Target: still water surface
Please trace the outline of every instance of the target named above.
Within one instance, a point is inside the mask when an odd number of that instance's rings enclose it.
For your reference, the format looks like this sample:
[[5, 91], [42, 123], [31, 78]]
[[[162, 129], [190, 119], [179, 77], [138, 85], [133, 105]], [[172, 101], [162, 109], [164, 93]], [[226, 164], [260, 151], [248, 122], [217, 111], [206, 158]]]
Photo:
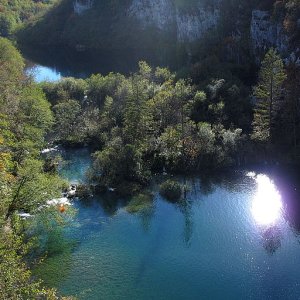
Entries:
[[111, 72], [118, 72], [122, 74], [128, 74], [137, 71], [138, 67], [138, 62], [142, 60], [146, 61], [153, 66], [167, 66], [172, 69], [177, 68], [176, 57], [176, 52], [174, 48], [167, 51], [161, 51], [157, 53], [152, 51], [124, 49], [116, 50], [93, 50], [77, 51], [69, 48], [59, 47], [38, 47], [22, 46], [21, 51], [26, 61], [26, 73], [31, 74], [36, 82], [49, 81], [55, 81], [63, 77], [87, 78], [93, 74], [99, 74], [106, 75]]
[[[80, 299], [224, 299], [300, 299], [300, 264], [299, 209], [296, 186], [289, 180], [277, 173], [273, 177], [269, 175], [237, 171], [230, 174], [207, 177], [193, 177], [188, 180], [190, 189], [186, 199], [176, 204], [168, 202], [159, 195], [157, 185], [152, 185], [153, 204], [134, 214], [127, 213], [125, 206], [126, 202], [114, 197], [113, 193], [104, 197], [95, 197], [86, 202], [78, 200], [74, 202], [77, 212], [72, 225], [64, 231], [67, 238], [77, 242], [67, 259], [58, 256], [50, 258], [44, 264], [46, 273], [43, 278], [50, 283], [59, 278], [55, 283], [63, 295], [75, 295]], [[85, 150], [68, 151], [64, 157], [69, 161], [60, 172], [71, 181], [83, 179], [84, 173], [90, 163], [89, 152]]]

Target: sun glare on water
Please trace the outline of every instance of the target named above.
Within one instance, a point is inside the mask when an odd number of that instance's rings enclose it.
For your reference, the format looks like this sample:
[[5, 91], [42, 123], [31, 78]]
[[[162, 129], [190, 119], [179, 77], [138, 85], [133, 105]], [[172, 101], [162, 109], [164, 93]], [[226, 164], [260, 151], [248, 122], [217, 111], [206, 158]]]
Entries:
[[273, 182], [265, 175], [257, 175], [255, 179], [257, 183], [257, 191], [254, 197], [252, 204], [252, 214], [256, 222], [261, 225], [269, 225], [274, 224], [278, 220], [281, 215], [282, 211], [282, 203], [281, 196]]

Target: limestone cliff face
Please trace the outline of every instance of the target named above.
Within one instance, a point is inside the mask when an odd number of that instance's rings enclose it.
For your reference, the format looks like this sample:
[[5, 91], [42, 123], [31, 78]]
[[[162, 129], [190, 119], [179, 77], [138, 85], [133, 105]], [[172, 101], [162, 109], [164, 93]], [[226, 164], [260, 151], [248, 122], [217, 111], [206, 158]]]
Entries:
[[133, 17], [139, 20], [142, 26], [145, 27], [152, 26], [156, 27], [161, 30], [164, 30], [170, 26], [174, 23], [174, 3], [170, 0], [133, 0], [131, 5], [128, 10], [129, 16]]
[[251, 30], [251, 36], [252, 48], [255, 54], [259, 55], [262, 52], [264, 52], [271, 47], [276, 48], [281, 54], [285, 54], [288, 49], [288, 36], [285, 34], [283, 26], [281, 23], [275, 23], [271, 20], [271, 16], [269, 12], [265, 11], [257, 10], [252, 11]]
[[212, 6], [206, 7], [203, 5], [199, 4], [193, 13], [183, 13], [177, 10], [176, 14], [177, 34], [177, 38], [179, 42], [183, 42], [188, 41], [188, 42], [197, 40], [202, 38], [209, 30], [217, 27], [220, 18], [219, 1], [212, 1]]
[[[189, 43], [200, 40], [212, 30], [224, 25], [220, 20], [226, 21], [227, 14], [226, 9], [231, 9], [224, 0], [196, 0], [192, 6], [186, 4], [186, 6], [178, 5], [175, 0], [129, 0], [121, 14], [116, 18], [110, 20], [117, 20], [122, 19], [124, 25], [130, 19], [139, 21], [133, 27], [129, 27], [126, 32], [130, 37], [134, 36], [136, 31], [143, 32], [143, 29], [154, 28], [158, 30], [154, 39], [159, 38], [159, 32], [168, 36], [172, 42]], [[247, 13], [247, 20], [242, 20], [249, 25], [239, 26], [239, 22], [238, 18], [241, 13], [234, 13], [237, 20], [232, 22], [237, 24], [231, 33], [227, 32], [223, 39], [231, 39], [234, 43], [234, 47], [227, 46], [228, 53], [223, 54], [229, 56], [231, 60], [237, 59], [239, 62], [239, 49], [240, 41], [245, 37], [243, 41], [249, 44], [248, 50], [250, 48], [258, 61], [270, 47], [276, 48], [282, 55], [286, 57], [290, 51], [289, 46], [289, 38], [284, 30], [282, 22], [273, 20], [270, 12], [254, 9], [254, 5], [251, 17], [251, 7]], [[78, 15], [84, 15], [86, 11], [93, 9], [99, 11], [99, 19], [107, 17], [101, 16], [101, 10], [98, 2], [91, 0], [73, 0], [74, 12]], [[117, 28], [116, 32], [120, 30], [117, 23], [112, 22], [109, 26]], [[108, 40], [113, 40], [114, 36], [109, 33]], [[300, 20], [298, 20], [298, 26], [300, 26]]]
[[200, 39], [209, 30], [216, 27], [218, 25], [219, 17], [219, 6], [220, 0], [212, 0], [210, 6], [203, 5], [201, 0], [199, 2], [197, 6], [191, 11], [184, 11], [177, 9], [172, 0], [133, 0], [131, 5], [128, 11], [130, 16], [138, 19], [143, 27], [153, 26], [163, 31], [172, 27], [177, 31], [177, 41], [182, 42], [191, 42]]
[[93, 6], [93, 0], [75, 0], [74, 2], [73, 0], [73, 5], [74, 13], [78, 15], [80, 15], [86, 11], [92, 8]]

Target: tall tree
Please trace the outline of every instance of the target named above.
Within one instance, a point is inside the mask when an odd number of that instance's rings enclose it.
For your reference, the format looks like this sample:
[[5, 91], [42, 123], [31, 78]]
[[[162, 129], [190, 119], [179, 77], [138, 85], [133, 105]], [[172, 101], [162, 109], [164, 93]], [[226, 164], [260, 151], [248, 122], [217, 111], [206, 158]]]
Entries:
[[273, 138], [274, 120], [280, 109], [282, 94], [282, 87], [283, 83], [286, 78], [283, 62], [280, 57], [274, 49], [270, 49], [263, 60], [259, 76], [259, 81], [257, 85], [254, 89], [254, 96], [256, 100], [256, 106], [254, 111], [253, 130], [252, 139], [263, 142], [271, 142]]
[[290, 63], [287, 68], [287, 72], [288, 78], [286, 85], [286, 104], [283, 115], [284, 121], [284, 127], [285, 135], [289, 143], [289, 147], [292, 143], [295, 151], [298, 145], [299, 134], [300, 112], [300, 88], [299, 84], [300, 80], [300, 69], [295, 63]]

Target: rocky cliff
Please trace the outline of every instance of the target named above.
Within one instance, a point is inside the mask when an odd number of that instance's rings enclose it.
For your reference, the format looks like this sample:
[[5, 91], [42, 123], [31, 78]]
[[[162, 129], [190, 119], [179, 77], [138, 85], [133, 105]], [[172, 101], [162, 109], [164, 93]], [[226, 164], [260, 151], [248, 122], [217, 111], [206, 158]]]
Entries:
[[276, 48], [280, 53], [285, 54], [288, 48], [288, 37], [284, 30], [283, 26], [281, 22], [276, 22], [272, 21], [270, 12], [266, 11], [257, 10], [253, 10], [252, 14], [251, 25], [251, 43], [254, 53], [258, 54], [265, 51], [271, 47]]
[[173, 1], [169, 0], [133, 0], [131, 4], [128, 9], [128, 16], [135, 18], [140, 21], [140, 25], [145, 28], [149, 26], [153, 26], [161, 30], [165, 30], [174, 24], [175, 19], [174, 6]]
[[192, 42], [201, 38], [209, 30], [217, 27], [220, 16], [220, 0], [212, 0], [210, 5], [205, 4], [200, 0], [194, 5], [193, 10], [185, 10], [178, 8], [172, 0], [133, 0], [128, 10], [130, 16], [139, 20], [141, 25], [145, 28], [149, 26], [153, 26], [161, 30], [167, 30], [171, 27], [174, 26], [176, 30], [177, 41], [182, 42]]
[[[126, 0], [103, 1], [81, 0], [62, 0], [60, 5], [56, 6], [52, 14], [50, 13], [45, 19], [31, 27], [25, 36], [27, 40], [33, 39], [35, 43], [54, 44], [64, 44], [74, 48], [78, 45], [82, 45], [87, 48], [102, 48], [119, 49], [123, 47], [128, 48], [146, 48], [173, 47], [184, 45], [185, 49], [190, 49], [190, 44], [206, 45], [207, 39], [204, 44], [201, 39], [215, 37], [214, 45], [210, 39], [208, 47], [215, 47], [215, 52], [217, 56], [243, 63], [242, 57], [249, 56], [250, 52], [258, 58], [270, 47], [275, 47], [283, 56], [287, 56], [291, 51], [291, 43], [290, 32], [288, 35], [283, 22], [286, 12], [286, 7], [282, 8], [282, 17], [274, 20], [272, 4], [268, 6], [260, 6], [263, 1], [231, 0]], [[296, 27], [300, 28], [300, 22], [296, 15]], [[212, 49], [206, 49], [208, 53]]]

